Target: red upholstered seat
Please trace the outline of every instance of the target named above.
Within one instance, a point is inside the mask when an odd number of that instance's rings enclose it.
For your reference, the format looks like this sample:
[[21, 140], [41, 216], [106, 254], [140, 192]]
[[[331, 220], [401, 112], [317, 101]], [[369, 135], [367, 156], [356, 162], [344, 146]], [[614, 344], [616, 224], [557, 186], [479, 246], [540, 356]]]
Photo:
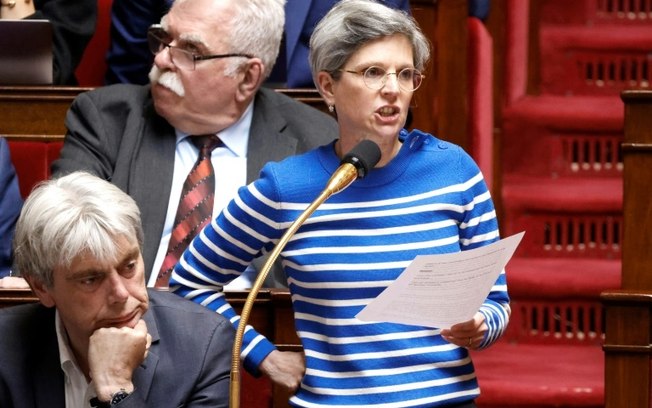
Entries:
[[8, 143], [10, 150], [11, 158], [17, 173], [21, 195], [25, 198], [35, 185], [40, 181], [48, 179], [50, 175], [50, 165], [59, 155], [63, 142], [31, 141], [21, 141], [9, 140]]

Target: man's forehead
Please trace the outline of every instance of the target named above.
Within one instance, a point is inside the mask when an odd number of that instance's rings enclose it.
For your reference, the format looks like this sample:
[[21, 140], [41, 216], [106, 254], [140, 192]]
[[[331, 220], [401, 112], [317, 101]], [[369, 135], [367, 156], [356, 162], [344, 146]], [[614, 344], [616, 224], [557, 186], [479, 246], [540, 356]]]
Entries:
[[190, 33], [180, 33], [179, 38], [179, 40], [189, 43], [191, 43], [201, 45], [205, 47], [208, 47], [209, 45], [206, 41], [204, 36], [200, 33], [194, 32]]
[[168, 36], [167, 41], [171, 42], [173, 41], [182, 42], [188, 44], [192, 44], [198, 47], [203, 47], [209, 49], [216, 44], [211, 44], [211, 40], [212, 36], [211, 33], [205, 33], [196, 27], [189, 31], [179, 31], [179, 29], [173, 32], [173, 27], [162, 23], [161, 22], [161, 27], [164, 32], [164, 36]]
[[110, 246], [99, 251], [84, 250], [77, 255], [73, 257], [69, 265], [65, 269], [68, 271], [66, 275], [86, 270], [95, 271], [109, 270], [114, 267], [122, 263], [140, 257], [140, 249], [137, 242], [131, 242], [124, 238], [119, 238], [112, 247]]

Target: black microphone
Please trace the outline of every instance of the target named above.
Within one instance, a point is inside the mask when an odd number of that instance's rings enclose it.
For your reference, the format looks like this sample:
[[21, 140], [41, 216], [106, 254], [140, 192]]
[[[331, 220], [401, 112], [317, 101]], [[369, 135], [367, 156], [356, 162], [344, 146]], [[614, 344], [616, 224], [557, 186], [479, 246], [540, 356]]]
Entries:
[[257, 276], [243, 306], [232, 349], [232, 364], [230, 379], [229, 408], [240, 408], [240, 357], [245, 329], [255, 300], [273, 264], [289, 240], [310, 215], [326, 200], [332, 195], [341, 191], [350, 185], [356, 179], [365, 177], [369, 171], [377, 164], [381, 156], [380, 148], [375, 142], [368, 140], [363, 140], [344, 156], [339, 166], [332, 175], [328, 182], [326, 187], [321, 193], [300, 215], [289, 227], [276, 245]]
[[347, 187], [354, 181], [359, 178], [364, 178], [367, 174], [378, 162], [381, 156], [381, 152], [379, 146], [374, 142], [370, 140], [363, 140], [347, 153], [341, 161], [339, 166], [329, 180], [324, 191], [328, 196], [338, 193]]
[[349, 163], [353, 164], [358, 170], [358, 178], [363, 178], [367, 175], [368, 171], [376, 165], [380, 159], [381, 153], [379, 146], [374, 142], [370, 140], [363, 140], [348, 153], [345, 155], [340, 164]]

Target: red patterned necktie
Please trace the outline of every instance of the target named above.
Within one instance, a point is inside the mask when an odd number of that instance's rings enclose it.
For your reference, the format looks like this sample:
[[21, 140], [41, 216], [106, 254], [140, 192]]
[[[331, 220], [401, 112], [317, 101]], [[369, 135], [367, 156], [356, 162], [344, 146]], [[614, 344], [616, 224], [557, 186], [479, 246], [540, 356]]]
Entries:
[[215, 186], [214, 171], [210, 160], [212, 150], [221, 143], [217, 135], [208, 135], [204, 136], [191, 136], [191, 140], [199, 149], [199, 155], [197, 160], [184, 183], [166, 255], [156, 280], [155, 288], [167, 288], [172, 271], [184, 251], [188, 246], [190, 242], [211, 219], [213, 207]]

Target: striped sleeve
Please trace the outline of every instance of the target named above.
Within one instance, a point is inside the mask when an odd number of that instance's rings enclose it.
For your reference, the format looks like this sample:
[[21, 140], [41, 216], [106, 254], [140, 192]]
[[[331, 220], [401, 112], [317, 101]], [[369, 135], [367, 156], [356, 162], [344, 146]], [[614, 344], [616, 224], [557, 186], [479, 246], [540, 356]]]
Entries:
[[[460, 159], [459, 174], [464, 178], [466, 173], [476, 171], [475, 175], [470, 174], [467, 182], [468, 188], [463, 192], [466, 196], [463, 201], [467, 203], [465, 217], [460, 227], [461, 249], [466, 250], [490, 244], [500, 239], [495, 209], [488, 189], [479, 169], [473, 160], [466, 154], [462, 153]], [[505, 331], [509, 322], [510, 311], [506, 280], [505, 270], [503, 270], [493, 286], [488, 297], [478, 311], [484, 316], [488, 330], [479, 348], [484, 348], [488, 347], [499, 339]]]
[[[255, 184], [240, 189], [237, 198], [231, 201], [221, 214], [206, 227], [191, 243], [174, 270], [170, 283], [171, 291], [225, 316], [237, 330], [241, 318], [227, 301], [222, 288], [242, 273], [256, 256], [271, 248], [287, 226], [268, 217], [279, 212], [269, 206], [274, 200], [268, 197], [274, 193], [274, 186], [264, 174]], [[275, 347], [269, 340], [259, 333], [251, 326], [247, 325], [244, 335], [241, 354], [245, 369], [258, 376], [258, 366]], [[261, 189], [267, 192], [267, 196], [261, 193]]]

